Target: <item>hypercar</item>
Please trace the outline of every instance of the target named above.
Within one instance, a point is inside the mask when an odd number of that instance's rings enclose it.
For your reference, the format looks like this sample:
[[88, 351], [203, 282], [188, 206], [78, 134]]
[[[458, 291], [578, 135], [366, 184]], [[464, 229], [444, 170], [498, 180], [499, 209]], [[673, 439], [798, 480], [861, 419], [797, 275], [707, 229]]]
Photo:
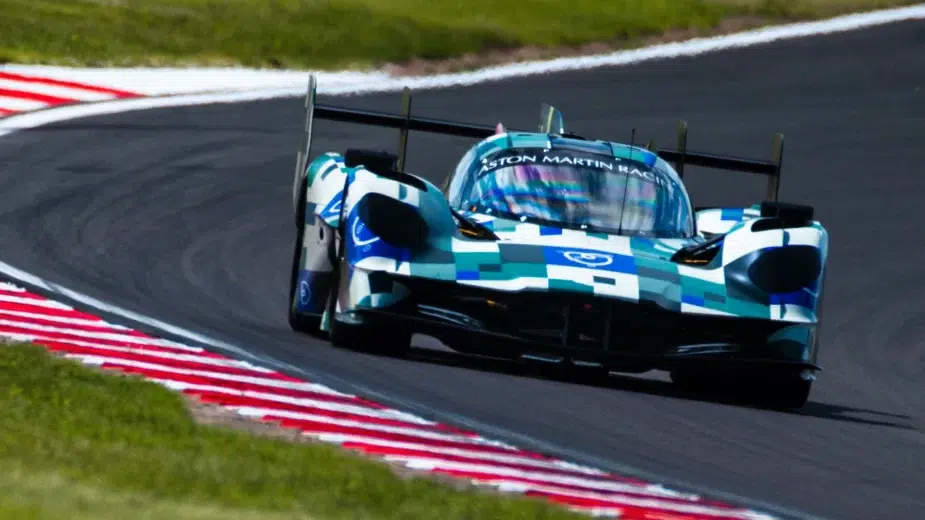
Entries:
[[[680, 122], [677, 150], [634, 144], [635, 129], [629, 143], [583, 137], [566, 131], [562, 112], [544, 103], [538, 130], [526, 131], [414, 117], [410, 113], [410, 90], [404, 89], [404, 113], [392, 114], [317, 104], [315, 77], [309, 79], [304, 145], [299, 151], [293, 189], [296, 234], [289, 290], [289, 323], [295, 331], [328, 336], [333, 344], [397, 357], [408, 353], [412, 334], [425, 334], [459, 353], [557, 365], [592, 376], [665, 370], [676, 385], [697, 389], [721, 379], [759, 393], [775, 407], [796, 408], [805, 405], [817, 371], [818, 331], [828, 244], [827, 233], [810, 206], [777, 201], [784, 137], [775, 134], [770, 161], [687, 151], [687, 123]], [[683, 180], [685, 165], [761, 174], [768, 178], [768, 196], [750, 207], [694, 208]], [[456, 167], [440, 186], [404, 170], [408, 136], [412, 129], [479, 139], [460, 157], [451, 158]], [[396, 153], [358, 148], [322, 153], [309, 162], [315, 118], [399, 128], [399, 147]]]

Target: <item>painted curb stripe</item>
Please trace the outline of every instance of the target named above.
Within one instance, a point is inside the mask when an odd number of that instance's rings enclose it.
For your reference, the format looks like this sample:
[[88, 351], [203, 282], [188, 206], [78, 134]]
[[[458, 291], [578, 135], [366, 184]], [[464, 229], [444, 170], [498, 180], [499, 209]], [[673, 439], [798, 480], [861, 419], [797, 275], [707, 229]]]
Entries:
[[553, 464], [536, 463], [528, 459], [519, 459], [512, 457], [496, 457], [492, 459], [448, 453], [440, 453], [435, 450], [429, 450], [406, 448], [399, 448], [358, 443], [343, 443], [344, 447], [390, 460], [406, 462], [414, 460], [433, 460], [442, 463], [489, 464], [502, 468], [524, 471], [535, 471], [564, 476], [587, 477], [596, 475], [585, 471], [563, 468]]
[[[105, 334], [112, 333], [113, 329], [100, 320], [63, 319], [56, 316], [45, 316], [40, 314], [15, 310], [0, 309], [0, 324], [17, 324], [39, 326], [49, 330], [57, 329], [63, 325], [68, 325], [68, 330], [76, 330], [85, 333], [98, 333]], [[129, 329], [121, 329], [120, 333], [140, 338], [148, 338], [146, 334]]]
[[89, 319], [99, 320], [87, 314], [81, 313], [66, 306], [50, 300], [39, 300], [31, 297], [35, 295], [11, 294], [6, 294], [0, 293], [0, 302], [4, 302], [3, 308], [13, 308], [8, 304], [17, 304], [26, 307], [31, 307], [34, 309], [38, 309], [45, 314], [49, 314], [46, 308], [57, 310], [62, 315], [80, 316]]
[[[225, 404], [242, 406], [259, 403], [266, 407], [271, 406], [268, 402], [284, 407], [316, 410], [319, 414], [321, 410], [350, 415], [389, 419], [395, 419], [418, 424], [437, 425], [434, 421], [425, 420], [409, 414], [388, 409], [368, 407], [360, 403], [332, 403], [322, 399], [296, 398], [269, 393], [238, 390], [219, 386], [192, 384], [170, 380], [153, 378], [149, 377], [150, 380], [158, 382], [173, 390], [200, 395], [208, 395], [218, 404]], [[446, 428], [450, 426], [439, 425]]]
[[40, 77], [31, 76], [22, 74], [0, 71], [0, 79], [9, 80], [20, 82], [54, 86], [99, 93], [102, 94], [107, 94], [112, 97], [122, 98], [138, 96], [137, 94], [128, 91], [83, 83]]
[[139, 375], [148, 378], [159, 376], [174, 381], [181, 381], [205, 384], [221, 385], [231, 389], [273, 392], [278, 395], [304, 397], [335, 402], [356, 403], [361, 402], [366, 406], [385, 409], [382, 405], [346, 394], [327, 390], [319, 385], [306, 384], [292, 384], [266, 379], [236, 376], [222, 373], [178, 368], [149, 363], [111, 359], [99, 356], [90, 356], [67, 354], [68, 357], [77, 358], [88, 364], [94, 364], [106, 368]]
[[[607, 475], [603, 471], [567, 463], [543, 455], [516, 450], [499, 452], [482, 450], [478, 447], [461, 449], [436, 447], [417, 443], [410, 443], [393, 441], [362, 436], [338, 435], [324, 435], [326, 442], [336, 443], [346, 448], [363, 450], [369, 448], [378, 455], [388, 454], [382, 449], [405, 449], [428, 454], [445, 454], [463, 456], [480, 462], [485, 461], [517, 461], [528, 466], [557, 467], [565, 467], [580, 470], [580, 474], [597, 475]], [[627, 480], [620, 476], [619, 480]]]
[[114, 99], [112, 95], [92, 91], [60, 86], [6, 79], [0, 78], [0, 88], [5, 89], [30, 92], [71, 99], [77, 101], [86, 101], [88, 102]]
[[40, 109], [48, 107], [48, 105], [41, 102], [10, 96], [0, 96], [0, 108], [9, 113], [22, 112], [26, 112]]
[[140, 94], [101, 86], [10, 72], [0, 70], [0, 117], [61, 105], [73, 104], [80, 102], [95, 102], [144, 97]]
[[14, 89], [0, 88], [0, 97], [5, 97], [21, 99], [29, 101], [34, 101], [48, 105], [52, 105], [68, 103], [72, 103], [78, 100], [71, 98], [67, 98], [43, 94], [33, 91], [16, 90]]
[[695, 495], [672, 491], [661, 486], [573, 464], [485, 438], [473, 432], [421, 418], [359, 397], [188, 345], [179, 344], [108, 323], [97, 317], [51, 301], [12, 285], [0, 284], [0, 335], [23, 341], [31, 341], [81, 363], [140, 377], [203, 402], [222, 407], [241, 416], [300, 430], [302, 434], [321, 442], [335, 444], [385, 462], [428, 473], [467, 480], [472, 484], [549, 501], [590, 515], [643, 520], [774, 520], [770, 516]]
[[224, 392], [196, 389], [183, 389], [182, 393], [194, 396], [203, 402], [220, 405], [236, 411], [245, 416], [254, 416], [269, 417], [273, 415], [253, 413], [258, 410], [279, 410], [283, 412], [295, 412], [314, 417], [345, 421], [366, 423], [376, 426], [381, 426], [418, 429], [460, 435], [472, 435], [452, 427], [435, 423], [427, 423], [386, 417], [373, 413], [360, 413], [323, 406], [319, 407], [286, 403], [273, 399], [263, 399], [245, 396], [232, 395]]

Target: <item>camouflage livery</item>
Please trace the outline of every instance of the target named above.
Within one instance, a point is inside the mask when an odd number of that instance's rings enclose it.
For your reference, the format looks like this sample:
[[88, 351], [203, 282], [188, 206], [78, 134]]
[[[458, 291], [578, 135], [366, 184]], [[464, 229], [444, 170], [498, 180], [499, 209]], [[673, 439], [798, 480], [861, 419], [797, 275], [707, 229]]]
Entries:
[[[781, 333], [804, 336], [808, 348], [799, 357], [810, 360], [809, 338], [816, 320], [817, 285], [789, 294], [767, 294], [762, 298], [740, 293], [727, 283], [726, 269], [751, 252], [794, 245], [811, 245], [827, 255], [827, 233], [817, 221], [808, 227], [751, 232], [751, 226], [760, 218], [759, 207], [703, 210], [696, 214], [699, 230], [726, 236], [717, 262], [705, 267], [677, 264], [670, 259], [681, 247], [704, 239], [658, 239], [620, 236], [550, 227], [469, 213], [470, 217], [494, 231], [501, 241], [489, 242], [459, 236], [441, 189], [422, 179], [426, 192], [379, 176], [362, 167], [346, 168], [342, 156], [328, 152], [311, 163], [307, 169], [305, 237], [298, 286], [313, 287], [308, 297], [295, 302], [299, 312], [324, 313], [328, 289], [311, 280], [334, 269], [327, 253], [340, 222], [343, 187], [351, 186], [344, 211], [348, 290], [338, 298], [337, 313], [347, 313], [356, 309], [386, 307], [401, 299], [404, 291], [398, 282], [376, 293], [368, 281], [369, 273], [379, 271], [482, 287], [500, 291], [559, 290], [590, 293], [630, 301], [649, 300], [668, 310], [688, 313], [760, 318], [794, 323], [793, 329]], [[420, 209], [443, 234], [437, 235], [426, 250], [412, 254], [409, 250], [392, 247], [370, 233], [352, 208], [368, 193], [380, 193]], [[477, 145], [474, 161], [510, 146], [524, 146], [522, 140], [547, 142], [555, 137], [538, 134], [518, 134], [511, 140], [506, 133]], [[613, 143], [615, 154], [627, 154], [630, 147]], [[327, 241], [319, 241], [318, 225], [328, 228]], [[640, 147], [633, 152], [657, 160], [654, 154]]]
[[[325, 152], [306, 165], [296, 195], [304, 200], [292, 290], [291, 313], [321, 317], [319, 330], [328, 331], [333, 321], [361, 326], [370, 315], [380, 312], [393, 317], [409, 312], [404, 303], [414, 302], [415, 323], [431, 321], [461, 329], [491, 331], [481, 317], [421, 303], [447, 287], [469, 287], [483, 295], [562, 294], [624, 304], [645, 304], [676, 315], [749, 322], [759, 320], [770, 325], [762, 337], [761, 356], [804, 368], [804, 380], [815, 367], [819, 307], [828, 249], [827, 233], [820, 223], [811, 219], [796, 226], [781, 224], [776, 216], [762, 216], [762, 207], [704, 209], [695, 213], [696, 234], [688, 238], [653, 238], [592, 232], [502, 218], [450, 206], [446, 189], [472, 168], [511, 148], [579, 148], [611, 158], [631, 158], [670, 172], [679, 189], [684, 189], [680, 176], [659, 154], [643, 147], [564, 136], [557, 133], [504, 131], [481, 140], [467, 152], [442, 190], [423, 178], [402, 172], [403, 178], [360, 165], [349, 166], [342, 154]], [[762, 257], [786, 250], [813, 251], [820, 263], [811, 282], [784, 292], [761, 291], [750, 279]], [[386, 240], [381, 230], [414, 229], [417, 221], [427, 231], [410, 247], [402, 240]], [[671, 354], [727, 351], [722, 341], [672, 345]], [[699, 247], [715, 247], [707, 262], [678, 261], [686, 249]], [[463, 232], [454, 212], [486, 229], [491, 238]]]

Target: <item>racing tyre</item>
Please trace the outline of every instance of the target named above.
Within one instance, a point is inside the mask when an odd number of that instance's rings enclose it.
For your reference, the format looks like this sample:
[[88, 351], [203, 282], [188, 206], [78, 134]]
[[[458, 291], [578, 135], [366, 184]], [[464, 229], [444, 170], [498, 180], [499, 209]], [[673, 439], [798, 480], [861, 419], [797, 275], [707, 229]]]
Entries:
[[346, 270], [345, 249], [343, 234], [343, 225], [341, 225], [341, 236], [338, 249], [330, 295], [328, 299], [328, 313], [330, 317], [329, 331], [330, 341], [334, 346], [347, 348], [358, 351], [394, 357], [401, 357], [407, 354], [410, 348], [412, 333], [399, 325], [393, 325], [362, 323], [347, 323], [336, 319], [336, 303], [340, 294], [347, 291], [348, 281], [342, 274]]
[[[297, 231], [294, 248], [289, 286], [288, 322], [292, 330], [302, 333], [317, 335], [321, 321], [321, 315], [308, 315], [297, 312], [298, 284], [299, 265], [305, 226], [304, 214], [305, 208], [305, 199], [303, 195], [299, 202], [296, 214], [296, 223]], [[303, 194], [306, 188], [304, 180], [299, 187], [299, 192]]]

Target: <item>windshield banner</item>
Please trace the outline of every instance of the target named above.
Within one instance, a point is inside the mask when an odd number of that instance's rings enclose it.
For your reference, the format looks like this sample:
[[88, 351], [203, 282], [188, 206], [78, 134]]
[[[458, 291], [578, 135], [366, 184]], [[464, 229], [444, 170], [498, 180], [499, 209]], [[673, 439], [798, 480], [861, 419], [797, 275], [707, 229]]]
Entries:
[[531, 165], [535, 164], [569, 166], [619, 173], [659, 184], [664, 184], [663, 179], [641, 163], [634, 161], [628, 161], [618, 158], [610, 158], [606, 160], [576, 157], [570, 154], [552, 152], [536, 154], [524, 153], [502, 157], [485, 161], [479, 171], [480, 175], [502, 168], [520, 165]]

